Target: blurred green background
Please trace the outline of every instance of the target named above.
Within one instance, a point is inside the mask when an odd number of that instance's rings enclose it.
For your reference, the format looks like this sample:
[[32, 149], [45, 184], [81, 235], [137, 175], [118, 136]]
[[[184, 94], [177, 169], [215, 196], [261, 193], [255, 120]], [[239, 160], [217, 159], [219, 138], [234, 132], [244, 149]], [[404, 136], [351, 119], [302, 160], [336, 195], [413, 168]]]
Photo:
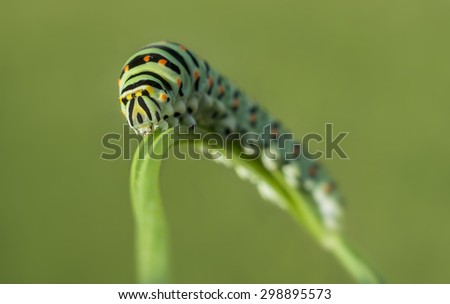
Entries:
[[[0, 283], [134, 283], [133, 223], [128, 190], [130, 160], [103, 161], [101, 137], [108, 132], [121, 132], [123, 122], [118, 101], [117, 80], [123, 62], [146, 43], [164, 40], [181, 41], [253, 96], [275, 116], [281, 118], [299, 138], [307, 132], [323, 132], [325, 123], [333, 122], [336, 130], [351, 132], [342, 145], [351, 159], [324, 161], [341, 186], [347, 199], [346, 233], [391, 283], [450, 283], [450, 204], [447, 184], [450, 180], [449, 152], [450, 2], [438, 0], [418, 1], [135, 1], [85, 1], [45, 1], [4, 2], [0, 15], [1, 120]], [[238, 179], [233, 172], [208, 161], [182, 161], [171, 159], [164, 162], [162, 170], [162, 191], [171, 233], [173, 282], [178, 283], [351, 283], [351, 279], [330, 255], [325, 252], [285, 213], [261, 199], [254, 188]]]

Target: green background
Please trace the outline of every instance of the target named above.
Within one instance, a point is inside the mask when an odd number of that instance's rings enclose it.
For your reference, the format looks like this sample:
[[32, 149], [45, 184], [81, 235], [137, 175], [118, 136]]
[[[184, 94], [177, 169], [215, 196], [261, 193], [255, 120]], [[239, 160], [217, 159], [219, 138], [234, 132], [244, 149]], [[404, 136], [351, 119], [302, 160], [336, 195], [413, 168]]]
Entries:
[[[117, 78], [124, 61], [143, 45], [163, 39], [182, 42], [253, 96], [275, 116], [280, 118], [299, 138], [307, 132], [323, 133], [326, 122], [333, 122], [336, 130], [351, 132], [342, 145], [351, 159], [324, 161], [346, 195], [346, 233], [391, 283], [450, 283], [450, 247], [449, 156], [450, 2], [441, 0], [407, 1], [123, 1], [47, 1], [10, 1], [3, 4], [0, 13], [1, 172], [0, 215], [0, 283], [134, 283], [133, 224], [129, 198], [129, 160], [104, 161], [100, 159], [102, 135], [111, 132], [120, 133], [124, 122], [118, 102]], [[173, 283], [351, 283], [351, 279], [330, 255], [323, 251], [287, 214], [261, 199], [253, 187], [237, 178], [233, 171], [204, 160], [200, 161], [171, 159], [164, 162], [162, 170], [162, 190], [171, 236], [171, 255]]]

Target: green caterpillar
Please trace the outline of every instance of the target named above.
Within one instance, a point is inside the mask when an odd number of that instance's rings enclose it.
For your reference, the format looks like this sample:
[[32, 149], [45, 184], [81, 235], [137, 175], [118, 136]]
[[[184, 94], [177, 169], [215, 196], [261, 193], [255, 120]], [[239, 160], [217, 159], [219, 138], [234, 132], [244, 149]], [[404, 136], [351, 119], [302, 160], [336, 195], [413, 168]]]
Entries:
[[250, 132], [262, 135], [257, 144], [262, 151], [274, 153], [279, 157], [275, 161], [267, 158], [265, 153], [260, 153], [260, 157], [267, 169], [281, 171], [289, 184], [306, 194], [316, 206], [326, 227], [332, 230], [339, 228], [340, 209], [341, 201], [339, 193], [331, 179], [317, 162], [310, 160], [302, 153], [300, 144], [291, 139], [284, 140], [281, 148], [278, 141], [286, 131], [281, 123], [269, 116], [267, 112], [259, 108], [251, 98], [241, 91], [226, 78], [211, 68], [207, 62], [201, 59], [182, 45], [165, 41], [148, 45], [129, 58], [123, 68], [118, 81], [122, 113], [126, 117], [131, 128], [137, 133], [145, 136], [159, 129], [164, 130], [181, 124], [188, 126], [196, 125], [220, 134], [225, 138], [231, 134], [246, 134]]

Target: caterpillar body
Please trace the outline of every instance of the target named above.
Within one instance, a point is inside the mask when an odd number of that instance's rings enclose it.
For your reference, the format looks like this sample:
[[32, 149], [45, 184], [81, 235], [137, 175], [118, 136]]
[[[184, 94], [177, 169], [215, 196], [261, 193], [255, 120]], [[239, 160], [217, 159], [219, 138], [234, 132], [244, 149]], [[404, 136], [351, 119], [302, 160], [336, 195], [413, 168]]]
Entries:
[[[240, 90], [225, 77], [209, 66], [208, 62], [200, 58], [181, 44], [164, 41], [148, 45], [129, 58], [123, 68], [118, 81], [121, 109], [131, 128], [137, 133], [145, 136], [159, 128], [163, 130], [182, 124], [188, 126], [196, 125], [220, 134], [225, 137], [233, 133], [244, 134], [251, 132], [277, 140], [286, 131], [281, 123], [273, 118], [256, 104], [247, 94]], [[341, 211], [341, 199], [333, 181], [318, 163], [309, 159], [301, 153], [300, 144], [291, 139], [284, 140], [284, 147], [273, 144], [274, 140], [257, 142], [262, 151], [267, 150], [283, 155], [290, 153], [293, 157], [289, 160], [284, 157], [279, 158], [275, 161], [266, 159], [263, 152], [260, 156], [263, 163], [268, 170], [280, 170], [288, 183], [309, 197], [324, 221], [325, 227], [335, 231], [339, 226]], [[270, 126], [270, 134], [264, 132], [266, 126]]]

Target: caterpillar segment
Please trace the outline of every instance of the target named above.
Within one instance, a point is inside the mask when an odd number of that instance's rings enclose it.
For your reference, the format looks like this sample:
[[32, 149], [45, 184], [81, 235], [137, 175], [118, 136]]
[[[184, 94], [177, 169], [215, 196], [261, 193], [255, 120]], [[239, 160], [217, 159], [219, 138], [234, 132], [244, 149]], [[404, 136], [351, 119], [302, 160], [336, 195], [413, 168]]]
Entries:
[[[259, 148], [260, 159], [268, 170], [280, 170], [289, 185], [306, 194], [323, 220], [326, 227], [333, 231], [340, 228], [341, 208], [342, 199], [332, 180], [318, 162], [309, 159], [303, 155], [300, 144], [283, 136], [287, 131], [281, 123], [274, 119], [251, 98], [240, 90], [225, 77], [212, 68], [208, 63], [180, 44], [164, 41], [147, 45], [129, 58], [123, 67], [118, 81], [121, 109], [130, 126], [136, 133], [145, 136], [159, 129], [165, 130], [180, 124], [188, 126], [196, 125], [220, 134], [225, 138], [232, 133], [243, 135], [250, 133], [260, 134], [263, 139], [254, 142]], [[263, 196], [279, 204], [280, 199], [269, 185], [262, 183], [242, 168], [235, 168], [239, 175], [257, 184], [257, 188]], [[255, 149], [244, 145], [243, 151], [250, 154], [255, 153]], [[270, 125], [270, 132], [264, 131]]]

